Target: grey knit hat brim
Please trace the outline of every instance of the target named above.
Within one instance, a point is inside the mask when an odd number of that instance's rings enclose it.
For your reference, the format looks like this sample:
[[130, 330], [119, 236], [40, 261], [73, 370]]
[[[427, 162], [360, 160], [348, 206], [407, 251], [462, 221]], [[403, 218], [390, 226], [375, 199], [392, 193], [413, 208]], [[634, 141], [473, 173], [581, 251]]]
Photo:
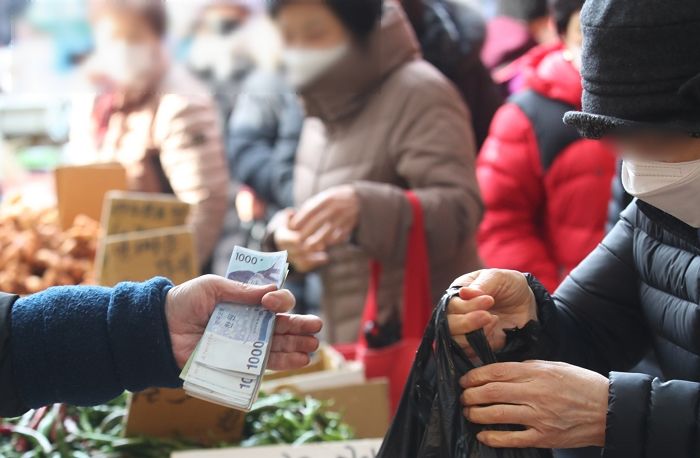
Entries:
[[583, 137], [595, 139], [611, 135], [626, 134], [642, 131], [651, 132], [669, 132], [700, 137], [700, 9], [698, 0], [586, 0], [580, 16], [583, 36], [581, 76], [583, 88], [581, 111], [565, 114], [565, 123], [578, 129]]
[[675, 133], [700, 138], [700, 119], [696, 120], [676, 120], [665, 122], [644, 122], [628, 120], [615, 117], [576, 111], [572, 111], [566, 113], [563, 119], [564, 123], [577, 129], [582, 137], [590, 139], [599, 139], [613, 135], [626, 135], [633, 134], [637, 132], [662, 132]]

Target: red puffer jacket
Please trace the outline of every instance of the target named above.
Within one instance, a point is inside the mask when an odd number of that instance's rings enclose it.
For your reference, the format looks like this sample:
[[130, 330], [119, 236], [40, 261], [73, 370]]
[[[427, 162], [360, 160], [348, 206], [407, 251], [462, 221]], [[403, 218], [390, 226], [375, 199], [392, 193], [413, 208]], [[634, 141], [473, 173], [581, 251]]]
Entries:
[[478, 177], [487, 211], [479, 233], [480, 254], [487, 266], [531, 272], [552, 292], [565, 277], [603, 238], [612, 179], [615, 169], [615, 159], [610, 146], [605, 143], [583, 139], [571, 128], [563, 124], [562, 117], [567, 110], [580, 109], [582, 90], [580, 74], [565, 57], [561, 46], [536, 49], [530, 52], [531, 63], [525, 68], [526, 86], [498, 111], [478, 160]]

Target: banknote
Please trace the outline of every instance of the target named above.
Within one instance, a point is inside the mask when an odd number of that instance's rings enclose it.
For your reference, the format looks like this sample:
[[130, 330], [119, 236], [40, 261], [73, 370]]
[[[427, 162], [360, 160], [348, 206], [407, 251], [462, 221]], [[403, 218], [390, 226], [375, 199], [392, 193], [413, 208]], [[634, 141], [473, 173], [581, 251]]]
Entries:
[[[185, 390], [192, 396], [247, 411], [256, 400], [269, 355], [271, 340], [274, 332], [275, 314], [264, 309], [259, 305], [248, 305], [229, 303], [218, 304], [211, 316], [202, 338], [181, 373]], [[227, 278], [252, 285], [275, 285], [282, 288], [289, 269], [286, 252], [264, 253], [235, 246], [228, 269]]]

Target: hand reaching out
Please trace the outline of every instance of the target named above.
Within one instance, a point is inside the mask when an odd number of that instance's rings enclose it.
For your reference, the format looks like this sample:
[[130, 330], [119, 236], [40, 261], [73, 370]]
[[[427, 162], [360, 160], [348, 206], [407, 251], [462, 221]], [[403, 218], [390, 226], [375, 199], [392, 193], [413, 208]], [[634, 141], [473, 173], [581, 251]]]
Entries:
[[329, 260], [328, 255], [324, 249], [320, 249], [308, 246], [301, 233], [290, 228], [292, 219], [294, 215], [294, 210], [288, 209], [280, 212], [276, 215], [272, 223], [276, 228], [274, 235], [275, 245], [280, 250], [284, 250], [288, 252], [288, 260], [297, 272], [305, 273], [310, 272], [326, 264]]
[[317, 317], [284, 314], [294, 307], [296, 301], [289, 291], [276, 289], [274, 285], [266, 286], [252, 286], [232, 281], [219, 276], [207, 275], [190, 281], [171, 289], [166, 296], [165, 312], [174, 356], [178, 365], [183, 367], [202, 336], [212, 313], [217, 304], [223, 302], [233, 302], [247, 304], [260, 304], [269, 310], [279, 314], [277, 318], [268, 365], [268, 369], [279, 370], [299, 368], [309, 364], [309, 354], [318, 348], [319, 342], [315, 335], [322, 329], [322, 321]]
[[349, 185], [342, 185], [325, 190], [308, 200], [290, 220], [290, 228], [298, 232], [305, 246], [312, 251], [326, 250], [330, 247], [348, 240], [358, 223], [360, 208], [359, 200], [353, 186]]

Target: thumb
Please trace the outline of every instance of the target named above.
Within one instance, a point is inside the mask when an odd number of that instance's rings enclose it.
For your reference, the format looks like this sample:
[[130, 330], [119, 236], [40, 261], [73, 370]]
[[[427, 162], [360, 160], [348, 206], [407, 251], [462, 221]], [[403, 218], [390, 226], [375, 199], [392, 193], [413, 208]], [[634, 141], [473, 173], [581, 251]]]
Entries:
[[263, 297], [268, 293], [279, 289], [273, 284], [261, 286], [246, 284], [231, 280], [215, 275], [208, 275], [200, 278], [208, 290], [212, 292], [216, 302], [233, 302], [253, 305], [261, 303]]

